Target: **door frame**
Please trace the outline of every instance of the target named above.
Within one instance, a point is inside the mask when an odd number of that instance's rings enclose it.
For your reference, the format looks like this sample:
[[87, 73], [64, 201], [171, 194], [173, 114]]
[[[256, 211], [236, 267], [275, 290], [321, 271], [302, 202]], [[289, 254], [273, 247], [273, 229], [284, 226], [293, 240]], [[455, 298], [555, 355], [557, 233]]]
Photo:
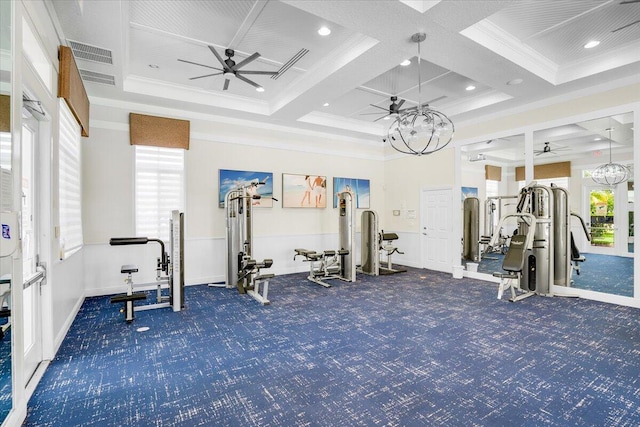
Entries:
[[594, 183], [583, 183], [582, 188], [582, 215], [588, 221], [585, 221], [590, 232], [591, 228], [590, 201], [590, 193], [594, 190], [612, 190], [614, 195], [614, 246], [610, 248], [604, 247], [592, 246], [589, 241], [587, 247], [584, 252], [590, 253], [619, 256], [633, 256], [633, 254], [629, 254], [627, 245], [628, 235], [627, 230], [628, 228], [626, 182], [611, 187]]

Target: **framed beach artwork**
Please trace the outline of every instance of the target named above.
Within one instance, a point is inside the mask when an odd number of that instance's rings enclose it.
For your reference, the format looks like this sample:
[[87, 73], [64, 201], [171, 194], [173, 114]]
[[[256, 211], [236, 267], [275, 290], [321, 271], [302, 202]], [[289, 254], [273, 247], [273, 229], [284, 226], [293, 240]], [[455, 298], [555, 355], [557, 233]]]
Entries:
[[356, 204], [356, 208], [363, 209], [370, 209], [370, 181], [367, 179], [361, 179], [347, 178], [333, 177], [333, 184], [334, 195], [333, 200], [333, 207], [337, 209], [338, 203], [338, 193], [349, 190], [354, 193], [354, 196]]
[[236, 170], [231, 170], [219, 169], [219, 207], [224, 208], [225, 195], [230, 191], [242, 187], [248, 187], [250, 193], [260, 195], [261, 199], [256, 199], [252, 202], [254, 207], [273, 207], [273, 173], [269, 172], [244, 171]]
[[469, 197], [473, 197], [477, 198], [478, 196], [478, 188], [476, 187], [461, 187], [462, 199], [463, 200]]
[[325, 176], [309, 175], [287, 174], [282, 173], [282, 193], [283, 207], [288, 208], [296, 207], [309, 208], [326, 208], [327, 204], [327, 180]]

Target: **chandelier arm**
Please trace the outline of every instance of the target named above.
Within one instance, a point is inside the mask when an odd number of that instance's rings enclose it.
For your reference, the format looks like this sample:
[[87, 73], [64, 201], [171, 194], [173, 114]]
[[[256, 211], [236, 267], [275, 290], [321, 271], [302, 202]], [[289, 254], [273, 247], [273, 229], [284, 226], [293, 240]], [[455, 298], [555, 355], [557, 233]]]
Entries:
[[444, 114], [429, 107], [429, 105], [421, 103], [421, 88], [422, 84], [421, 73], [421, 42], [427, 38], [425, 33], [416, 33], [410, 39], [418, 44], [418, 105], [399, 111], [399, 115], [387, 129], [387, 138], [392, 148], [401, 153], [421, 156], [441, 150], [451, 142], [455, 129], [452, 121]]

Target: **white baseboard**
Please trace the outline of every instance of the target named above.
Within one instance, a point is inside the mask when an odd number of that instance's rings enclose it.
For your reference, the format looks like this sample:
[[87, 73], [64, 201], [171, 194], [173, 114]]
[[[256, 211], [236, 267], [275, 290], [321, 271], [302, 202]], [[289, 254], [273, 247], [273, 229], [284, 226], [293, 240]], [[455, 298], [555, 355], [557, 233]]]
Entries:
[[59, 332], [55, 338], [53, 343], [54, 347], [54, 355], [58, 353], [59, 348], [68, 332], [80, 309], [85, 299], [85, 294], [80, 298], [79, 298], [74, 306], [72, 311], [67, 317]]

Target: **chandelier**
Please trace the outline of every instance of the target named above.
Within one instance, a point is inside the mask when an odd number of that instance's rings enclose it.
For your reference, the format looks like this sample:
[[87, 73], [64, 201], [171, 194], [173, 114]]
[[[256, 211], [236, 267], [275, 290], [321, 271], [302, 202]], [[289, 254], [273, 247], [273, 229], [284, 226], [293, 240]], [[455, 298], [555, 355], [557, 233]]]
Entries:
[[609, 163], [600, 166], [593, 171], [591, 175], [593, 181], [602, 185], [614, 186], [621, 183], [628, 181], [631, 175], [631, 172], [629, 168], [623, 165], [616, 163], [612, 163], [611, 158], [611, 134], [612, 128], [605, 129], [609, 132]]
[[433, 153], [447, 146], [452, 139], [455, 129], [452, 121], [444, 114], [431, 108], [426, 104], [421, 104], [421, 58], [420, 43], [426, 39], [426, 33], [416, 33], [411, 37], [411, 41], [418, 43], [418, 106], [401, 110], [396, 118], [389, 126], [386, 138], [394, 149], [400, 153], [419, 156]]

